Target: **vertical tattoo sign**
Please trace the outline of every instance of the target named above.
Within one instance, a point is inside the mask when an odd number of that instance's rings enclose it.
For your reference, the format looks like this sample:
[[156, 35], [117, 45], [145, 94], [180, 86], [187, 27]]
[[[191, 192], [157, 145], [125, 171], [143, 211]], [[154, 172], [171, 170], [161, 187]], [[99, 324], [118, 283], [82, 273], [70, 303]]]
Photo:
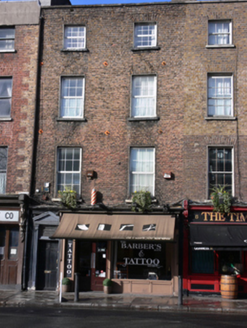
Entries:
[[72, 266], [73, 250], [73, 240], [69, 239], [67, 240], [66, 251], [66, 277], [71, 278], [72, 276]]

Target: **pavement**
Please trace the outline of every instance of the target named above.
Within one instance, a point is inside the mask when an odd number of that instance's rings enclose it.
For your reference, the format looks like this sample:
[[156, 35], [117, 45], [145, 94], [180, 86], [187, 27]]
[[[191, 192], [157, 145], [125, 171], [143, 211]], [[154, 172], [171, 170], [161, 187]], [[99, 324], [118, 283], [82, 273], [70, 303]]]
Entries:
[[201, 295], [183, 296], [183, 305], [178, 305], [178, 297], [163, 296], [124, 294], [105, 294], [102, 292], [80, 292], [78, 301], [74, 302], [74, 293], [64, 293], [62, 296], [62, 302], [59, 301], [59, 293], [55, 291], [34, 291], [0, 290], [0, 307], [31, 307], [35, 306], [48, 307], [66, 307], [81, 308], [102, 308], [137, 310], [151, 311], [184, 312], [234, 313], [245, 314], [247, 315], [247, 299], [222, 299], [220, 295], [205, 296]]

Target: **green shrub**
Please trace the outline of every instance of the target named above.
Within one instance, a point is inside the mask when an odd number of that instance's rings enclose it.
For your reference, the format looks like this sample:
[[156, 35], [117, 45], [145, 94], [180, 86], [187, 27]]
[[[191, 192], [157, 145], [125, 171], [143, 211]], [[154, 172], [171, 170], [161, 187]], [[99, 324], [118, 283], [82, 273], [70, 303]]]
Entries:
[[58, 194], [61, 199], [62, 202], [66, 207], [71, 208], [76, 208], [77, 204], [76, 197], [76, 191], [72, 190], [68, 187], [66, 187], [64, 191], [58, 191]]
[[132, 198], [132, 202], [133, 206], [132, 207], [132, 211], [147, 212], [145, 211], [151, 210], [152, 199], [151, 194], [149, 191], [137, 191], [133, 193]]
[[225, 190], [225, 186], [219, 186], [214, 188], [213, 187], [213, 191], [210, 196], [213, 204], [213, 211], [215, 212], [219, 212], [223, 214], [225, 213], [229, 213], [230, 211], [230, 209], [232, 198], [231, 194]]
[[107, 278], [103, 280], [103, 286], [108, 286], [108, 287], [112, 286], [112, 280], [108, 278]]
[[70, 285], [71, 284], [71, 280], [69, 278], [65, 277], [62, 279], [62, 285]]

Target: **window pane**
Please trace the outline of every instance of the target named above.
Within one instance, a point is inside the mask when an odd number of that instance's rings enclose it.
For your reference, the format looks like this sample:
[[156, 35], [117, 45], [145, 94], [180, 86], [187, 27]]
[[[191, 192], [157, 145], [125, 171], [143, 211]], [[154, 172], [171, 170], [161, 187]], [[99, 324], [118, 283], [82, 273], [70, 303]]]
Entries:
[[210, 148], [209, 151], [209, 173], [208, 177], [209, 185], [209, 196], [211, 192], [213, 187], [224, 186], [226, 190], [230, 191], [232, 194], [232, 173], [233, 175], [232, 168], [233, 168], [232, 161], [232, 149], [224, 148]]
[[76, 26], [74, 27], [65, 27], [65, 34], [64, 47], [67, 49], [81, 49], [85, 48], [85, 27], [80, 27]]
[[156, 46], [157, 42], [156, 41], [156, 25], [152, 24], [136, 24], [135, 27], [135, 31], [134, 46], [137, 47], [149, 47]]
[[220, 116], [225, 115], [229, 116], [232, 115], [232, 77], [227, 76], [223, 77], [215, 76], [209, 76], [208, 79], [208, 115], [211, 116], [216, 115]]
[[191, 263], [192, 265], [191, 270], [192, 268], [192, 273], [196, 273], [213, 274], [214, 272], [214, 252], [212, 251], [196, 251], [192, 250], [191, 255], [192, 259]]
[[63, 80], [62, 78], [61, 103], [61, 107], [60, 114], [61, 112], [61, 117], [82, 117], [84, 98], [84, 82], [83, 78], [64, 78]]
[[136, 117], [140, 116], [141, 117], [150, 117], [155, 116], [156, 108], [156, 78], [153, 76], [141, 76], [137, 77], [133, 77], [132, 86], [132, 116]]
[[19, 233], [19, 229], [18, 227], [14, 227], [9, 230], [9, 248], [8, 255], [10, 260], [16, 260], [18, 257], [18, 245]]
[[63, 190], [67, 187], [70, 189], [75, 190], [79, 195], [80, 189], [80, 182], [81, 178], [80, 171], [80, 163], [81, 159], [80, 152], [81, 154], [80, 149], [68, 148], [62, 148], [58, 150], [58, 163], [57, 186], [57, 190]]
[[209, 22], [208, 30], [209, 36], [209, 45], [223, 45], [230, 44], [230, 36], [231, 38], [230, 32], [231, 34], [230, 27], [230, 22], [223, 21], [220, 21], [216, 22]]
[[131, 148], [130, 168], [131, 172], [130, 187], [131, 192], [139, 191], [143, 190], [148, 191], [153, 195], [154, 189], [154, 149], [150, 148]]

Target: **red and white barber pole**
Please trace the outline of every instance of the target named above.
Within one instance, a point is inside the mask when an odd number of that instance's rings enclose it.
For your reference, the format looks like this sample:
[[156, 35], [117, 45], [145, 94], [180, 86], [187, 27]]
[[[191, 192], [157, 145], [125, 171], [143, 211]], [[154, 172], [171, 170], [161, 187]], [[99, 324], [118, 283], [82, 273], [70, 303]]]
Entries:
[[91, 205], [95, 205], [96, 203], [96, 197], [97, 193], [95, 189], [93, 188], [91, 192]]

